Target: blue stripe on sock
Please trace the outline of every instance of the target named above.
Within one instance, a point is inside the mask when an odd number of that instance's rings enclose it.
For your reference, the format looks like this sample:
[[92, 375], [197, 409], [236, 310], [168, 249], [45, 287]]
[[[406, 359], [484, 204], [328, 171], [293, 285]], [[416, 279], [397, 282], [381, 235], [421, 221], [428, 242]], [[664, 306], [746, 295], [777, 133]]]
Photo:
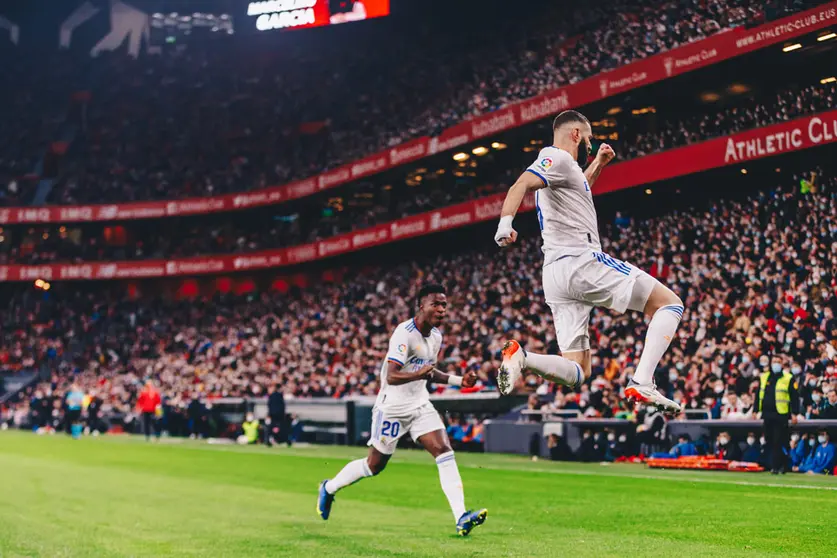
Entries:
[[666, 310], [672, 312], [681, 319], [684, 311], [684, 307], [680, 305], [669, 305], [661, 308], [661, 310]]
[[582, 385], [583, 381], [583, 376], [581, 368], [579, 364], [575, 362], [577, 373], [578, 379], [576, 385], [576, 387], [580, 387]]
[[455, 456], [454, 455], [450, 455], [436, 460], [437, 465], [439, 465], [451, 461], [455, 460]]

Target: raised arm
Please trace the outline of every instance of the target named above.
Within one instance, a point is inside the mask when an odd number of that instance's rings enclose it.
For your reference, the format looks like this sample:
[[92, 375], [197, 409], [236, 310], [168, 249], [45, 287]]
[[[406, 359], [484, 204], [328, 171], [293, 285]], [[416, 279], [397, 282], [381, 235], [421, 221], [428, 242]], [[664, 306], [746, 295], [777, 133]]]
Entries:
[[499, 246], [503, 247], [515, 242], [517, 238], [517, 233], [512, 226], [513, 219], [520, 207], [526, 194], [545, 187], [546, 185], [545, 180], [533, 172], [526, 170], [510, 188], [506, 196], [501, 212], [500, 222], [495, 237], [495, 241]]
[[584, 172], [588, 184], [591, 188], [598, 178], [605, 166], [611, 162], [615, 156], [615, 153], [611, 146], [607, 144], [602, 144], [599, 148], [596, 156], [592, 163], [587, 168]]

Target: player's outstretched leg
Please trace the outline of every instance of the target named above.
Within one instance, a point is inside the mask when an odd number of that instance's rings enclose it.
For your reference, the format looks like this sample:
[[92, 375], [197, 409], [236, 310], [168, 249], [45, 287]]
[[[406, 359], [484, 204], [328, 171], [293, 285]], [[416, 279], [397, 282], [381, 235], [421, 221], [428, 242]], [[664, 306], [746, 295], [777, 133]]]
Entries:
[[317, 512], [324, 521], [328, 519], [337, 492], [342, 489], [355, 483], [365, 478], [379, 474], [385, 468], [390, 456], [382, 453], [370, 447], [368, 457], [349, 462], [333, 479], [325, 480], [320, 484], [317, 503]]
[[583, 369], [578, 363], [558, 355], [543, 355], [526, 352], [518, 342], [514, 340], [506, 341], [502, 352], [503, 362], [498, 373], [498, 386], [501, 393], [506, 396], [512, 392], [523, 370], [527, 369], [552, 382], [572, 387], [578, 387], [585, 381], [585, 375]]
[[463, 485], [456, 461], [454, 452], [451, 448], [444, 430], [437, 430], [417, 437], [417, 439], [435, 458], [439, 474], [441, 487], [447, 498], [456, 523], [457, 535], [466, 536], [476, 527], [484, 523], [487, 517], [487, 509], [471, 510], [466, 510]]
[[653, 378], [654, 372], [663, 355], [671, 343], [683, 314], [684, 308], [682, 301], [670, 289], [657, 282], [645, 306], [645, 313], [651, 317], [651, 321], [647, 330], [644, 347], [635, 374], [625, 390], [625, 395], [630, 399], [648, 404], [652, 404], [670, 413], [677, 413], [681, 411], [680, 405], [664, 396], [657, 391]]

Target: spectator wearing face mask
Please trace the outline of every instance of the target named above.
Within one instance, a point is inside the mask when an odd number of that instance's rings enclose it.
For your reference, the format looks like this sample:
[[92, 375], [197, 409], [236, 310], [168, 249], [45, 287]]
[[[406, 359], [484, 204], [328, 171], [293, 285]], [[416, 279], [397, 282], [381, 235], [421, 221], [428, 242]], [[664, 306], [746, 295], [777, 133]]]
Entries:
[[732, 420], [750, 418], [752, 414], [752, 404], [745, 405], [741, 398], [734, 392], [730, 391], [727, 396], [722, 399], [722, 403], [721, 418]]
[[827, 402], [823, 397], [823, 393], [819, 387], [817, 387], [812, 390], [810, 397], [812, 403], [807, 407], [806, 414], [806, 419], [819, 419], [823, 418], [821, 415], [822, 411], [826, 408]]
[[245, 420], [241, 425], [242, 434], [238, 437], [237, 442], [242, 445], [253, 444], [258, 444], [260, 425], [259, 421], [255, 418], [253, 413], [247, 413]]
[[766, 439], [768, 462], [772, 474], [784, 473], [787, 467], [786, 462], [786, 451], [789, 441], [789, 430], [788, 421], [795, 425], [799, 411], [799, 398], [797, 394], [797, 382], [789, 371], [783, 371], [783, 358], [779, 354], [771, 357], [770, 371], [761, 374], [759, 389], [755, 405], [755, 409], [763, 420], [764, 434]]
[[820, 413], [819, 418], [826, 420], [837, 420], [837, 389], [831, 389], [828, 393], [826, 405], [822, 409]]
[[759, 365], [760, 375], [770, 371], [770, 357], [767, 355], [762, 355], [759, 359]]
[[624, 435], [617, 437], [616, 433], [610, 430], [607, 434], [607, 440], [605, 444], [605, 455], [604, 460], [610, 462], [614, 462], [618, 459], [626, 455], [626, 446], [625, 442], [626, 438]]
[[733, 442], [728, 432], [724, 431], [718, 435], [716, 443], [716, 449], [715, 453], [717, 458], [732, 461], [737, 461], [741, 460], [741, 452], [737, 443]]
[[[710, 412], [710, 418], [715, 419], [721, 418], [722, 414], [722, 402], [725, 389], [722, 381], [714, 376], [706, 379], [701, 390], [702, 394], [703, 408]], [[692, 407], [701, 407], [695, 403]]]
[[761, 462], [762, 451], [762, 447], [753, 432], [749, 432], [746, 441], [746, 445], [742, 453], [741, 460], [746, 462], [757, 463]]
[[743, 393], [739, 398], [739, 411], [740, 415], [739, 418], [750, 419], [753, 417], [754, 410], [753, 397], [750, 393]]
[[813, 446], [808, 445], [808, 434], [801, 436], [797, 433], [792, 433], [790, 441], [790, 450], [789, 457], [793, 472], [794, 471], [798, 471], [798, 469], [813, 450]]
[[831, 442], [828, 432], [824, 429], [819, 431], [816, 440], [817, 443], [814, 450], [805, 460], [802, 465], [798, 468], [798, 472], [813, 474], [832, 474], [837, 460], [837, 451]]
[[688, 456], [695, 456], [699, 454], [695, 445], [687, 434], [681, 434], [678, 438], [678, 443], [672, 447], [670, 453], [673, 457]]

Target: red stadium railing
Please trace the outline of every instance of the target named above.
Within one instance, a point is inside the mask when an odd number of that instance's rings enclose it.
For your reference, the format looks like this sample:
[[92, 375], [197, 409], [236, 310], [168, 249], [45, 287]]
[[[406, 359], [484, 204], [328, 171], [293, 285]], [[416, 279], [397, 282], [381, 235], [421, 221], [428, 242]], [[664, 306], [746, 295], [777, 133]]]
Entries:
[[0, 210], [0, 224], [108, 221], [188, 216], [279, 204], [290, 200], [302, 198], [430, 156], [450, 150], [478, 139], [530, 123], [572, 107], [578, 107], [761, 49], [824, 28], [837, 22], [837, 1], [751, 29], [736, 28], [678, 48], [627, 65], [451, 127], [435, 138], [422, 137], [316, 176], [282, 185], [237, 194], [180, 200], [81, 206], [35, 207], [17, 207]]
[[[287, 248], [242, 254], [218, 255], [169, 260], [94, 262], [79, 264], [16, 265], [0, 266], [0, 281], [57, 280], [91, 280], [180, 276], [231, 272], [282, 267], [325, 258], [387, 243], [447, 230], [498, 218], [504, 194], [497, 194], [488, 197], [409, 217], [312, 243]], [[837, 110], [752, 130], [620, 163], [607, 168], [593, 188], [593, 194], [597, 195], [644, 184], [837, 142]], [[521, 211], [534, 210], [534, 200], [530, 197], [524, 201]]]

